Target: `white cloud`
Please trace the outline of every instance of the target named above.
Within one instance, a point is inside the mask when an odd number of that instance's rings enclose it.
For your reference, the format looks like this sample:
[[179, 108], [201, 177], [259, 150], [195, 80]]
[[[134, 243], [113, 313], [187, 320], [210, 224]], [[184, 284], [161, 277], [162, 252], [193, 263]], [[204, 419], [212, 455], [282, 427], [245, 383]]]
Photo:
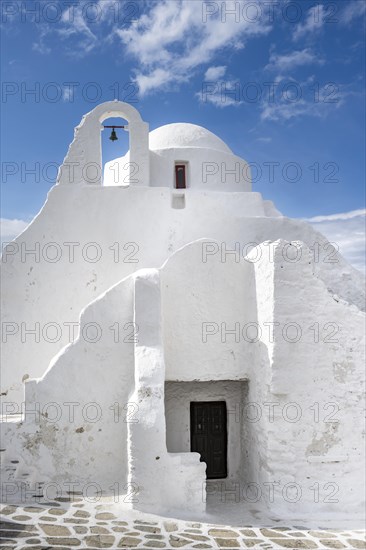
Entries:
[[366, 214], [366, 209], [357, 209], [359, 210], [355, 210], [344, 213], [340, 213], [324, 216], [317, 216], [310, 218], [306, 219], [306, 221], [311, 222], [335, 221], [342, 220], [347, 220], [360, 216], [365, 216]]
[[[95, 16], [84, 9], [89, 5], [83, 0], [76, 4], [68, 7], [62, 12], [61, 19], [59, 24], [53, 23], [43, 23], [38, 30], [38, 41], [32, 44], [33, 50], [37, 51], [42, 54], [49, 54], [52, 50], [47, 42], [50, 35], [54, 33], [63, 41], [64, 50], [69, 56], [81, 58], [90, 52], [104, 40], [92, 32], [88, 24]], [[104, 17], [100, 17], [100, 22], [103, 18]]]
[[264, 143], [268, 143], [272, 142], [272, 138], [270, 137], [259, 137], [255, 139], [257, 140], [256, 141], [262, 142]]
[[[100, 0], [94, 4], [85, 0], [81, 0], [76, 4], [68, 7], [64, 10], [59, 24], [46, 24], [40, 27], [38, 41], [32, 47], [41, 53], [50, 53], [48, 40], [51, 34], [56, 34], [63, 42], [64, 51], [74, 57], [81, 57], [117, 38], [122, 46], [121, 51], [117, 55], [127, 55], [134, 59], [136, 63], [133, 73], [142, 95], [188, 81], [196, 72], [198, 68], [211, 63], [217, 54], [222, 54], [225, 49], [238, 50], [244, 48], [248, 39], [268, 33], [272, 27], [265, 18], [255, 18], [244, 17], [243, 13], [250, 13], [251, 0], [228, 0], [221, 2], [207, 2], [207, 0], [164, 0], [146, 1], [138, 3], [138, 10], [131, 16], [131, 20], [122, 22], [116, 14], [116, 0]], [[225, 66], [213, 66], [205, 71], [219, 79], [224, 73]]]
[[347, 91], [345, 86], [339, 87], [335, 85], [332, 86], [327, 84], [316, 89], [316, 95], [311, 85], [313, 81], [312, 77], [303, 82], [298, 82], [291, 78], [278, 77], [276, 80], [277, 87], [274, 94], [271, 98], [264, 96], [263, 100], [260, 106], [261, 112], [261, 120], [286, 121], [305, 116], [320, 118], [325, 118], [331, 113], [343, 106], [348, 96], [355, 96], [354, 92]]
[[365, 248], [366, 244], [365, 233], [366, 211], [365, 208], [353, 211], [325, 216], [317, 216], [312, 218], [306, 219], [314, 228], [326, 236], [327, 239], [338, 247], [340, 252], [353, 266], [361, 271], [365, 271]]
[[347, 25], [351, 23], [355, 19], [363, 17], [366, 11], [366, 4], [364, 0], [354, 0], [345, 2], [345, 7], [341, 15], [341, 22]]
[[325, 118], [334, 109], [338, 108], [343, 104], [343, 100], [341, 100], [336, 104], [330, 104], [318, 102], [314, 104], [314, 101], [302, 99], [292, 103], [287, 102], [284, 100], [279, 98], [277, 102], [269, 103], [263, 103], [261, 107], [261, 120], [284, 121], [289, 121], [300, 117], [307, 116], [318, 118]]
[[73, 101], [73, 90], [71, 86], [69, 87], [65, 87], [63, 90], [62, 98], [64, 102], [68, 102]]
[[308, 11], [306, 19], [304, 23], [299, 23], [295, 28], [293, 32], [293, 39], [296, 41], [305, 36], [310, 35], [322, 28], [323, 25], [326, 19], [326, 15], [324, 7], [321, 3], [310, 8]]
[[28, 226], [29, 222], [24, 220], [0, 218], [0, 232], [1, 242], [7, 242], [13, 240], [17, 236]]
[[[141, 95], [177, 83], [189, 80], [197, 68], [211, 62], [216, 54], [227, 48], [242, 49], [247, 39], [269, 32], [270, 26], [266, 23], [249, 21], [243, 17], [227, 17], [225, 23], [220, 16], [220, 10], [205, 19], [202, 10], [206, 7], [206, 2], [196, 2], [189, 0], [179, 0], [172, 2], [168, 0], [163, 0], [157, 3], [149, 4], [149, 11], [143, 14], [126, 29], [116, 29], [115, 32], [121, 41], [127, 53], [137, 61], [137, 66], [135, 79], [140, 88]], [[227, 0], [226, 5], [227, 11], [240, 3]], [[248, 0], [241, 0], [240, 6], [248, 5]], [[224, 69], [215, 67], [216, 75]], [[163, 80], [159, 81], [156, 75], [163, 75]]]
[[211, 66], [213, 67], [209, 67], [205, 73], [205, 81], [215, 81], [222, 78], [225, 75], [226, 71], [226, 66]]
[[305, 49], [293, 51], [290, 53], [281, 55], [274, 52], [273, 51], [270, 55], [269, 63], [266, 65], [265, 69], [273, 71], [277, 71], [286, 72], [298, 67], [305, 65], [317, 64], [321, 65], [324, 64], [324, 60], [318, 55], [313, 52], [310, 49], [306, 48]]
[[239, 81], [229, 79], [225, 80], [209, 81], [205, 79], [202, 83], [201, 91], [195, 94], [201, 103], [210, 103], [218, 107], [223, 108], [231, 106], [240, 106], [243, 102], [241, 98], [241, 86]]
[[47, 33], [41, 31], [39, 35], [38, 42], [33, 43], [32, 48], [35, 51], [43, 55], [49, 54], [51, 53], [51, 49], [50, 47], [46, 45], [44, 40]]

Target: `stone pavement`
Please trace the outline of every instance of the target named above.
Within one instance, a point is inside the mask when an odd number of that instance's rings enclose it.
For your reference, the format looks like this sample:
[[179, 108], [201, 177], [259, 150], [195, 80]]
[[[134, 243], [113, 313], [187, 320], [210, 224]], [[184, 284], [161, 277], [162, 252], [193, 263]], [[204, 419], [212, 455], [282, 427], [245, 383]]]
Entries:
[[83, 548], [109, 548], [113, 549], [128, 548], [167, 548], [203, 549], [216, 548], [301, 549], [366, 549], [364, 530], [316, 530], [287, 526], [260, 527], [256, 526], [235, 527], [163, 518], [142, 513], [128, 511], [124, 512], [114, 504], [93, 504], [77, 499], [60, 498], [46, 504], [10, 504], [1, 506], [0, 549], [17, 549], [39, 550]]

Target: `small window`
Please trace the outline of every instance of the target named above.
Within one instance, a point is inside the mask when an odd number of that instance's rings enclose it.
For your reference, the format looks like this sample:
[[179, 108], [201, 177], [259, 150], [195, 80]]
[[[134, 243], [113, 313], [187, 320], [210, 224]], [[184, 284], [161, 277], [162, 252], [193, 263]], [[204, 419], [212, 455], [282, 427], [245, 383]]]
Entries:
[[175, 188], [178, 189], [185, 189], [186, 187], [186, 165], [182, 164], [176, 164], [175, 167]]

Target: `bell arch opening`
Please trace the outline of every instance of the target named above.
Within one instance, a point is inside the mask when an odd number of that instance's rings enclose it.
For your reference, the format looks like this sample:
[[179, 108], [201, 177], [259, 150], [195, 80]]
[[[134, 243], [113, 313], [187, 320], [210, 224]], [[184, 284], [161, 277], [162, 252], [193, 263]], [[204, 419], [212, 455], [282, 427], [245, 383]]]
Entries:
[[102, 169], [102, 186], [128, 186], [130, 183], [131, 167], [129, 157], [130, 143], [129, 124], [126, 118], [119, 117], [111, 117], [104, 120], [101, 126], [101, 147]]
[[[124, 121], [128, 122], [127, 132], [129, 144], [128, 161], [126, 172], [123, 176], [112, 178], [112, 185], [116, 185], [113, 180], [119, 181], [122, 177], [122, 183], [126, 185], [149, 186], [150, 182], [149, 130], [148, 124], [143, 121], [138, 111], [129, 104], [115, 100], [101, 104], [84, 116], [79, 124], [75, 129], [74, 137], [63, 163], [59, 170], [56, 183], [60, 185], [70, 183], [67, 167], [72, 164], [73, 168], [73, 183], [92, 185], [103, 185], [103, 175], [102, 142], [105, 138], [101, 136], [105, 120], [114, 119], [120, 123], [114, 126], [125, 126]], [[125, 132], [124, 127], [118, 130]], [[113, 126], [113, 124], [105, 124], [109, 126]]]

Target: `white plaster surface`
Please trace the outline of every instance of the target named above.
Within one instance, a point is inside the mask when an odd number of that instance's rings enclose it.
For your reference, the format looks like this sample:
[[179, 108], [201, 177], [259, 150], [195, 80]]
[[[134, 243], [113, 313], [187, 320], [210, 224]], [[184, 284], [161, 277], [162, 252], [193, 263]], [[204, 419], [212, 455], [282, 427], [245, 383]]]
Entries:
[[[193, 132], [156, 131], [155, 151], [148, 151], [148, 128], [134, 109], [116, 101], [100, 106], [83, 118], [64, 162], [80, 162], [73, 185], [66, 184], [65, 171], [61, 169], [58, 183], [49, 193], [44, 207], [25, 231], [6, 248], [2, 261], [2, 311], [3, 315], [2, 378], [6, 417], [2, 423], [2, 480], [22, 482], [30, 486], [52, 482], [98, 483], [108, 494], [117, 482], [119, 493], [130, 495], [130, 506], [165, 513], [166, 509], [184, 509], [194, 516], [203, 513], [204, 464], [188, 449], [187, 418], [188, 397], [220, 394], [237, 412], [237, 423], [230, 428], [229, 481], [239, 482], [242, 491], [252, 482], [262, 491], [260, 504], [270, 510], [276, 495], [276, 511], [284, 517], [296, 518], [314, 515], [314, 487], [318, 488], [317, 512], [326, 516], [359, 516], [364, 496], [363, 448], [364, 302], [363, 277], [332, 249], [326, 239], [305, 223], [283, 217], [272, 204], [244, 185], [239, 193], [217, 183], [205, 191], [197, 171], [190, 172], [192, 186], [183, 192], [171, 190], [174, 162], [188, 161], [192, 168], [206, 156], [230, 155], [219, 139], [195, 127]], [[142, 179], [128, 187], [85, 183], [82, 173], [83, 162], [100, 159], [100, 122], [111, 116], [122, 116], [130, 122], [131, 158], [140, 159]], [[261, 413], [255, 421], [248, 420], [248, 402]], [[299, 500], [284, 491], [289, 485], [302, 490]], [[52, 339], [50, 325], [61, 328], [61, 337]], [[74, 323], [78, 338], [69, 340], [69, 324]], [[159, 181], [155, 155], [159, 157], [164, 177]], [[204, 341], [202, 327], [208, 323], [212, 330]], [[250, 324], [259, 327], [259, 333], [245, 330]], [[172, 396], [180, 404], [175, 411]], [[168, 389], [164, 405], [165, 382]]]

